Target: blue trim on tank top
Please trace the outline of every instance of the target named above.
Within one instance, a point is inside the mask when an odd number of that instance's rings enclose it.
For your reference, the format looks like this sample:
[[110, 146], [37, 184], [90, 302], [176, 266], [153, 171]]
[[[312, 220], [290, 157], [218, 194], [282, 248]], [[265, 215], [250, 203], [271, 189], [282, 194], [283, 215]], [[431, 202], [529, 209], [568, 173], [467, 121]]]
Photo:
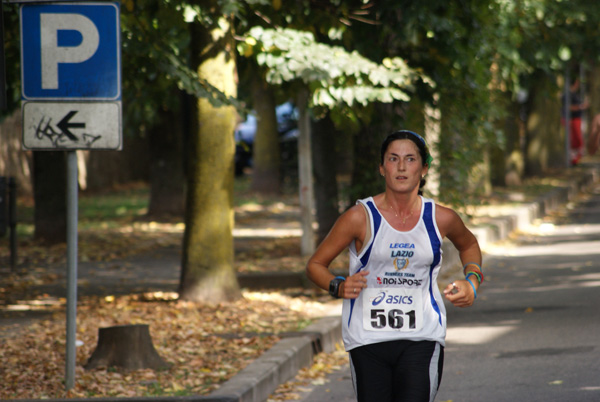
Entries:
[[[363, 255], [360, 259], [361, 265], [357, 272], [359, 272], [365, 267], [369, 260], [373, 244], [374, 244], [375, 238], [381, 224], [382, 217], [372, 201], [367, 201], [366, 204], [370, 211], [373, 218], [374, 228], [372, 236], [372, 240], [369, 246]], [[356, 299], [350, 299], [350, 310], [349, 315], [348, 326], [350, 326], [351, 319], [354, 306]]]
[[429, 274], [429, 289], [430, 299], [433, 309], [438, 315], [440, 325], [442, 325], [442, 314], [433, 293], [433, 273], [435, 268], [439, 263], [441, 259], [441, 243], [438, 237], [433, 220], [433, 205], [430, 201], [424, 204], [424, 213], [423, 218], [433, 251], [433, 261], [430, 267]]

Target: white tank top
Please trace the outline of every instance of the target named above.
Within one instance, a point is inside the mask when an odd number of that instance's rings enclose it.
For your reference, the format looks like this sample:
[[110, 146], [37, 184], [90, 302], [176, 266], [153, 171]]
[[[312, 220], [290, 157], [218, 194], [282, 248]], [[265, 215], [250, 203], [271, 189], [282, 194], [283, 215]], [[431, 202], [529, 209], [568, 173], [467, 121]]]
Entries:
[[371, 236], [363, 247], [361, 253], [357, 254], [354, 241], [350, 246], [349, 276], [366, 269], [370, 272], [367, 277], [367, 286], [357, 299], [343, 299], [342, 332], [346, 351], [363, 345], [400, 339], [411, 340], [432, 340], [444, 345], [446, 330], [446, 312], [442, 297], [437, 285], [437, 277], [441, 267], [442, 257], [442, 239], [435, 220], [435, 203], [430, 199], [422, 197], [422, 205], [419, 221], [413, 229], [404, 232], [394, 229], [383, 217], [376, 207], [372, 197], [356, 202], [363, 204], [368, 212]]

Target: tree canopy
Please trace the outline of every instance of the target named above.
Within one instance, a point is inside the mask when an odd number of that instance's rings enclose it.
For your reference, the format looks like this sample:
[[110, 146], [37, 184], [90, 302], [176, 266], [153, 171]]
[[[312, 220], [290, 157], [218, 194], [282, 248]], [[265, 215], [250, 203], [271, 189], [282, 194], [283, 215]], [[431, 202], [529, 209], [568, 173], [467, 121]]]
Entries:
[[[597, 65], [600, 43], [597, 31], [600, 19], [596, 4], [586, 0], [496, 0], [484, 2], [476, 0], [435, 0], [424, 2], [408, 0], [303, 0], [288, 2], [277, 0], [209, 0], [200, 2], [187, 0], [124, 0], [121, 4], [124, 132], [140, 137], [173, 114], [156, 112], [186, 112], [180, 92], [209, 101], [214, 108], [233, 105], [241, 112], [247, 106], [241, 101], [249, 98], [240, 90], [238, 97], [227, 93], [198, 72], [196, 60], [201, 56], [192, 45], [195, 25], [209, 32], [218, 29], [225, 15], [232, 24], [226, 47], [220, 38], [202, 48], [202, 52], [220, 49], [238, 58], [239, 63], [252, 62], [259, 66], [258, 77], [285, 97], [292, 98], [302, 89], [308, 88], [313, 116], [321, 117], [332, 111], [337, 124], [349, 119], [360, 137], [386, 126], [376, 126], [371, 130], [358, 130], [387, 119], [392, 127], [408, 124], [415, 108], [422, 116], [424, 104], [438, 110], [440, 133], [436, 146], [440, 149], [443, 193], [447, 201], [464, 200], [467, 194], [477, 190], [467, 186], [475, 166], [486, 163], [485, 158], [491, 147], [503, 148], [508, 134], [499, 122], [508, 117], [522, 118], [521, 98], [537, 90], [550, 99], [558, 99], [565, 72], [581, 65], [589, 72]], [[9, 113], [18, 108], [20, 95], [18, 12], [15, 4], [5, 4], [6, 67]], [[243, 89], [248, 78], [240, 74], [238, 86]], [[589, 82], [600, 82], [597, 76], [588, 75]], [[551, 84], [540, 85], [541, 78]], [[378, 108], [385, 102], [390, 108]]]

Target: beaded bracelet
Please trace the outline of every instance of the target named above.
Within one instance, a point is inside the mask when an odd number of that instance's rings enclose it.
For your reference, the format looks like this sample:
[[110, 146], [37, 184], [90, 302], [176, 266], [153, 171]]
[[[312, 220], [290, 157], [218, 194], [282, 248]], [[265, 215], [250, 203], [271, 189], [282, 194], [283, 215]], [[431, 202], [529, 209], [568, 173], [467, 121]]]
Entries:
[[468, 278], [465, 279], [471, 284], [471, 285], [473, 289], [474, 293], [474, 299], [478, 298], [477, 297], [477, 293], [474, 285], [470, 279]]

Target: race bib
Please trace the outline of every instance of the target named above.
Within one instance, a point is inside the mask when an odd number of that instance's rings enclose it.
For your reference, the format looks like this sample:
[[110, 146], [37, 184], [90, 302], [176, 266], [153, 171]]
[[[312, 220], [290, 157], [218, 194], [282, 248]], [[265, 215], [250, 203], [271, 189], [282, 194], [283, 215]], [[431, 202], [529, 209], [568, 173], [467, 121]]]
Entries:
[[417, 289], [401, 288], [367, 288], [362, 291], [363, 305], [363, 329], [370, 331], [395, 331], [408, 332], [419, 331], [423, 326], [422, 300], [421, 291]]

